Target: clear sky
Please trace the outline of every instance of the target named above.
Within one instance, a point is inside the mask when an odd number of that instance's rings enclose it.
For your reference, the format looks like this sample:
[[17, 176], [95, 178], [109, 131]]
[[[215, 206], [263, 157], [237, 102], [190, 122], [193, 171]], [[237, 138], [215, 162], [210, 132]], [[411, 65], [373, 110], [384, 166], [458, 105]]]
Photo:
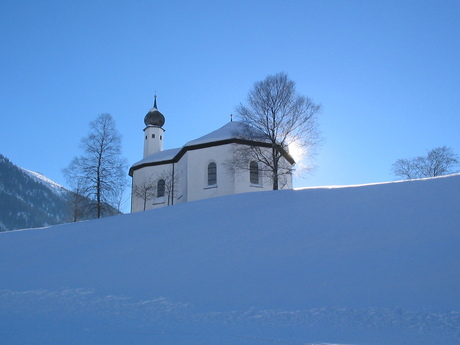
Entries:
[[179, 1], [175, 0], [163, 1], [46, 1], [0, 0], [0, 152], [21, 167], [40, 172], [57, 182], [66, 185], [62, 171], [79, 151], [79, 140], [89, 132], [88, 123], [102, 113], [111, 113], [123, 138], [123, 153], [130, 165], [143, 158], [143, 117], [153, 105], [153, 96], [156, 89], [159, 110], [165, 115], [165, 149], [178, 147], [224, 125], [256, 81], [262, 80], [268, 75], [284, 71], [297, 85], [297, 90], [323, 106], [319, 122], [325, 141], [318, 153], [314, 174], [295, 179], [295, 187], [370, 183], [394, 180], [389, 169], [396, 160], [425, 154], [428, 149], [446, 145], [460, 155], [460, 1], [366, 1], [266, 1]]

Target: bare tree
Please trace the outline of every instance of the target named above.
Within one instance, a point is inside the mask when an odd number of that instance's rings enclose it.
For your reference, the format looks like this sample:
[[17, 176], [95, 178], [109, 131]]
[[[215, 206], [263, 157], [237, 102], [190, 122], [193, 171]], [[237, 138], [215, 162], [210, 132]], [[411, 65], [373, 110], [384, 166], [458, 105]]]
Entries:
[[399, 159], [392, 165], [392, 171], [395, 176], [405, 179], [411, 179], [431, 177], [440, 176], [452, 173], [458, 172], [459, 158], [450, 147], [442, 146], [428, 151], [426, 156], [421, 156], [410, 159]]
[[249, 92], [246, 105], [240, 104], [235, 111], [239, 120], [248, 126], [238, 134], [240, 138], [254, 142], [263, 141], [269, 144], [269, 149], [260, 145], [238, 145], [234, 155], [237, 169], [248, 169], [250, 161], [254, 160], [261, 163], [265, 172], [269, 174], [272, 181], [274, 190], [279, 189], [280, 176], [292, 174], [292, 164], [288, 164], [282, 157], [286, 157], [286, 153], [294, 145], [304, 150], [306, 158], [311, 158], [320, 139], [318, 130], [317, 117], [320, 111], [321, 107], [313, 102], [310, 98], [297, 94], [294, 82], [284, 73], [280, 73], [273, 75], [267, 76], [265, 80], [255, 83], [253, 89]]
[[426, 161], [427, 163], [425, 169], [425, 175], [430, 176], [440, 176], [456, 172], [458, 172], [457, 168], [459, 163], [459, 157], [454, 153], [452, 149], [445, 146], [433, 149], [428, 152]]
[[171, 169], [170, 171], [165, 170], [159, 174], [156, 179], [157, 185], [160, 180], [164, 181], [164, 194], [166, 205], [168, 206], [172, 205], [178, 193], [178, 187], [181, 176], [179, 173], [175, 172]]
[[79, 186], [77, 181], [77, 185], [72, 186], [72, 190], [69, 194], [67, 201], [69, 209], [70, 214], [73, 222], [76, 222], [83, 219], [87, 216], [87, 211], [86, 209], [88, 205], [88, 199], [83, 195], [83, 191], [81, 186]]
[[163, 199], [167, 206], [172, 205], [178, 193], [178, 186], [181, 175], [176, 172], [175, 174], [172, 169], [170, 171], [166, 170], [152, 174], [147, 180], [143, 180], [140, 184], [133, 186], [133, 195], [143, 201], [143, 210], [146, 210], [148, 201], [152, 199], [152, 203], [157, 198], [163, 198]]
[[121, 134], [116, 130], [114, 120], [110, 114], [101, 114], [94, 121], [90, 122], [90, 134], [81, 140], [81, 147], [84, 153], [82, 156], [75, 157], [64, 171], [64, 174], [71, 185], [76, 185], [80, 186], [82, 194], [91, 199], [90, 211], [95, 211], [97, 218], [101, 217], [104, 211], [111, 211], [118, 195], [125, 184], [123, 181], [126, 180], [126, 162], [121, 156]]
[[115, 194], [113, 198], [113, 200], [114, 200], [112, 204], [116, 209], [117, 213], [119, 214], [123, 213], [123, 210], [130, 199], [130, 192], [128, 192], [129, 183], [127, 178], [124, 178], [119, 181], [120, 185]]
[[143, 209], [145, 212], [147, 203], [148, 200], [152, 200], [155, 198], [156, 194], [156, 183], [155, 185], [153, 178], [153, 174], [149, 179], [145, 180], [144, 180], [139, 184], [135, 185], [133, 188], [133, 192], [134, 196], [143, 200]]
[[392, 166], [392, 171], [395, 176], [400, 177], [404, 179], [413, 179], [417, 178], [417, 172], [416, 165], [409, 159], [398, 159]]

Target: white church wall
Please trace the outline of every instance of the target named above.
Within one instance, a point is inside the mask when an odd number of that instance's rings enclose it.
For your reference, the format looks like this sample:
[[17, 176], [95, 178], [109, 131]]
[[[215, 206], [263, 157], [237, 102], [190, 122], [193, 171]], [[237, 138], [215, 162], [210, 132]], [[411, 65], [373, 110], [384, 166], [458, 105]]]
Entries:
[[[241, 169], [235, 172], [235, 193], [241, 193], [261, 191], [267, 191], [272, 190], [273, 182], [268, 168], [260, 162], [256, 162], [259, 170], [259, 183], [251, 183], [250, 176], [250, 163], [249, 161], [246, 169]], [[279, 189], [292, 189], [292, 176], [280, 176], [280, 182]], [[267, 155], [271, 149], [266, 147]], [[231, 145], [237, 145], [236, 143]]]
[[[263, 175], [261, 170], [259, 173], [259, 183], [255, 184], [250, 182], [250, 171], [248, 165], [248, 169], [243, 170], [235, 172], [235, 193], [244, 193], [249, 192], [262, 191], [271, 190], [271, 185], [267, 181], [267, 180]], [[260, 168], [260, 162], [259, 165]]]
[[175, 169], [174, 167], [176, 179], [174, 197], [174, 204], [184, 203], [188, 201], [187, 190], [187, 158], [188, 160], [187, 153], [179, 160], [181, 161], [174, 163]]
[[[231, 157], [230, 149], [231, 145], [223, 145], [219, 146], [209, 147], [197, 150], [187, 151], [188, 159], [187, 169], [188, 173], [187, 179], [188, 183], [188, 201], [198, 200], [231, 194], [235, 194], [234, 183], [234, 176], [227, 168], [225, 164]], [[208, 165], [212, 162], [216, 164], [216, 184], [208, 185]]]
[[172, 174], [172, 164], [168, 164], [145, 167], [144, 168], [135, 170], [133, 174], [133, 183], [132, 206], [132, 212], [135, 212], [144, 210], [144, 200], [142, 197], [135, 195], [134, 190], [136, 185], [143, 189], [146, 184], [153, 186], [154, 190], [155, 196], [147, 199], [145, 205], [145, 210], [147, 210], [167, 206], [168, 202], [171, 204], [171, 194], [168, 200], [167, 186], [164, 197], [157, 197], [157, 184], [160, 179], [164, 179], [168, 183], [168, 179]]
[[[249, 165], [247, 170], [234, 171], [228, 167], [233, 157], [233, 144], [222, 145], [189, 151], [186, 153], [188, 162], [187, 167], [187, 179], [188, 192], [187, 201], [197, 200], [233, 194], [242, 193], [272, 190], [272, 182], [270, 178], [264, 175], [261, 163], [258, 163], [260, 171], [259, 176], [259, 183], [251, 183]], [[214, 185], [208, 185], [208, 165], [212, 162], [216, 163], [217, 171], [217, 183]], [[283, 189], [292, 188], [292, 181], [283, 184]]]
[[[136, 188], [143, 189], [147, 184], [149, 185], [153, 184], [153, 178], [155, 170], [154, 167], [147, 167], [133, 171], [133, 182], [132, 189], [133, 187], [132, 196], [132, 212], [136, 212], [144, 210], [144, 199], [140, 196], [135, 193]], [[153, 204], [153, 199], [149, 197], [145, 202], [145, 210], [151, 209]]]
[[[187, 144], [184, 148], [171, 149], [163, 151], [164, 130], [160, 127], [148, 125], [144, 130], [144, 159], [133, 166], [130, 170], [133, 180], [132, 203], [132, 212], [147, 210], [190, 201], [241, 193], [272, 190], [272, 182], [270, 174], [264, 174], [262, 164], [257, 163], [260, 170], [258, 182], [251, 181], [249, 161], [247, 169], [239, 170], [230, 168], [234, 152], [235, 144], [216, 145], [219, 141], [231, 139], [231, 129], [236, 125], [229, 123], [220, 129]], [[144, 197], [136, 194], [133, 189], [137, 186], [144, 188], [146, 184], [153, 187], [155, 196], [149, 196], [144, 205]], [[292, 188], [292, 176], [283, 176], [279, 185], [280, 189]], [[215, 180], [210, 181], [208, 177], [208, 167], [210, 163], [215, 164]], [[165, 180], [164, 196], [158, 196], [158, 182], [161, 178]], [[176, 163], [158, 163], [178, 159], [180, 153], [181, 157]], [[198, 145], [203, 146], [198, 149], [191, 149]], [[149, 166], [149, 164], [158, 164], [153, 166]], [[171, 180], [174, 174], [174, 181]]]
[[[233, 144], [214, 146], [187, 151], [178, 162], [174, 163], [174, 195], [165, 193], [164, 197], [149, 198], [146, 202], [145, 209], [147, 210], [190, 201], [241, 193], [272, 190], [272, 181], [269, 174], [264, 174], [262, 164], [258, 162], [259, 170], [259, 183], [251, 183], [249, 165], [247, 170], [240, 170], [232, 171], [229, 166], [233, 156]], [[141, 187], [145, 180], [153, 185], [156, 194], [158, 179], [172, 176], [173, 168], [173, 163], [144, 167], [133, 172], [133, 188], [137, 184]], [[142, 197], [132, 194], [132, 212], [144, 211], [144, 201]], [[211, 162], [216, 164], [216, 184], [208, 185], [208, 166]], [[280, 176], [279, 189], [292, 189], [292, 176]]]
[[[142, 197], [138, 196], [136, 192], [136, 188], [143, 188], [144, 181], [147, 181], [151, 173], [149, 173], [147, 168], [142, 169], [138, 169], [133, 172], [132, 180], [131, 203], [131, 212], [136, 212], [144, 210], [144, 201]], [[145, 200], [145, 209], [147, 209], [152, 200]]]

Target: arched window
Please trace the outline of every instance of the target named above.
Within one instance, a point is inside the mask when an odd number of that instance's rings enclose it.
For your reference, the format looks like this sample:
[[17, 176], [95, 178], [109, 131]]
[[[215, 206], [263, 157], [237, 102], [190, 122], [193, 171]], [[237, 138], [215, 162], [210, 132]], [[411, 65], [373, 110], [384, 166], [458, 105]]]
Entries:
[[253, 161], [251, 161], [250, 164], [249, 169], [250, 167], [250, 183], [253, 184], [259, 184], [259, 170], [257, 162]]
[[212, 162], [208, 164], [208, 184], [209, 186], [218, 184], [217, 183], [217, 172], [216, 163]]
[[165, 180], [161, 179], [160, 179], [157, 184], [157, 198], [164, 197], [165, 193]]

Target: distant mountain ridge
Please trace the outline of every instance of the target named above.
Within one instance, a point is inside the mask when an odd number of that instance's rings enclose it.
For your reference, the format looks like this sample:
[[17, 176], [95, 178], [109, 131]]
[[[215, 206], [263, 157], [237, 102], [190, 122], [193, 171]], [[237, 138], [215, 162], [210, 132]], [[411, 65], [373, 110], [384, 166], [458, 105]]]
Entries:
[[65, 194], [69, 192], [67, 189], [38, 172], [36, 172], [23, 168], [19, 168], [21, 169], [38, 182], [43, 184], [48, 187], [57, 194], [60, 195]]
[[71, 192], [43, 175], [14, 165], [9, 159], [0, 154], [0, 231], [12, 230], [35, 227], [40, 227], [67, 222], [71, 219], [69, 206], [67, 201]]
[[[48, 178], [40, 173], [16, 166], [7, 158], [0, 154], [0, 231], [41, 227], [65, 223], [74, 221], [74, 203], [76, 194]], [[88, 206], [94, 203], [88, 198], [79, 196], [79, 213], [77, 219], [78, 221], [96, 218], [95, 210]], [[108, 204], [103, 214], [104, 217], [121, 213]]]

